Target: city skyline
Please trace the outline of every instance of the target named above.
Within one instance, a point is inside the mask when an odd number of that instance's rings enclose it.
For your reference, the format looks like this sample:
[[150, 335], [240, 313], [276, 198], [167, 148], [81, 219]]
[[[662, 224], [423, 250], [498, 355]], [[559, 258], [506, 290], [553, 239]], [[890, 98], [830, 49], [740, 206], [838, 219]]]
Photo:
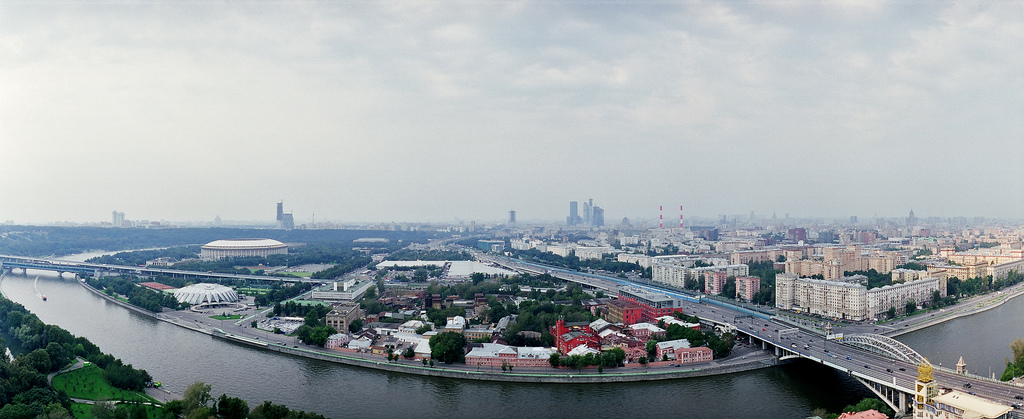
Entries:
[[[566, 4], [562, 3], [358, 3], [158, 4], [0, 3], [0, 158], [0, 220], [27, 223], [111, 221], [112, 209], [131, 219], [186, 221], [238, 220], [274, 222], [273, 203], [284, 201], [299, 225], [315, 219], [342, 223], [500, 221], [514, 208], [519, 222], [566, 220], [566, 202], [591, 198], [606, 210], [605, 223], [658, 218], [657, 207], [683, 208], [684, 215], [711, 218], [754, 211], [758, 216], [829, 217], [903, 217], [913, 208], [919, 216], [1019, 218], [1024, 204], [1024, 119], [1024, 24], [1022, 3], [941, 4], [833, 3]], [[677, 212], [665, 212], [666, 225], [676, 222]]]

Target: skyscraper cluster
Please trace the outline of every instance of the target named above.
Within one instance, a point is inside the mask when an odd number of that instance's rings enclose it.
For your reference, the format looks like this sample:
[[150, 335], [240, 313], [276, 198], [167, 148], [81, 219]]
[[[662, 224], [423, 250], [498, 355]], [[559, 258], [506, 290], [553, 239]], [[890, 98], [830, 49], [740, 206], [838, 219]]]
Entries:
[[579, 216], [579, 207], [577, 201], [570, 201], [570, 209], [567, 221], [567, 226], [584, 226], [599, 227], [604, 226], [604, 212], [603, 208], [593, 205], [593, 199], [583, 202], [583, 216]]

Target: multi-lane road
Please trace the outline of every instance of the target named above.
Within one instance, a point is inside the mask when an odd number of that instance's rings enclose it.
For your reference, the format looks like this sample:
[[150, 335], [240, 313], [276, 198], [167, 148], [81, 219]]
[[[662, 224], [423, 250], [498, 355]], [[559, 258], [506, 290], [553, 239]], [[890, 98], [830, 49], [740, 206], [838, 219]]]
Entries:
[[[769, 349], [773, 347], [784, 348], [780, 353], [785, 357], [789, 352], [803, 358], [826, 365], [864, 380], [871, 381], [900, 389], [912, 394], [918, 373], [916, 364], [849, 345], [839, 340], [827, 340], [813, 328], [797, 328], [762, 313], [751, 314], [751, 309], [730, 306], [720, 301], [714, 305], [695, 301], [688, 295], [682, 301], [682, 309], [687, 314], [695, 315], [706, 321], [733, 324], [741, 338]], [[1010, 406], [1024, 401], [1024, 389], [975, 375], [962, 375], [943, 367], [935, 366], [933, 374], [938, 386], [966, 392]], [[484, 260], [516, 270], [538, 273], [542, 272], [560, 278], [617, 294], [618, 289], [625, 286], [639, 287], [677, 297], [682, 294], [620, 279], [604, 277], [491, 256], [482, 256]], [[930, 325], [940, 322], [947, 316], [968, 314], [981, 309], [995, 298], [1004, 298], [1024, 292], [1024, 283], [999, 295], [975, 298], [939, 313], [939, 319], [931, 315], [918, 319], [911, 319], [882, 326], [865, 323], [848, 325], [846, 332], [868, 333], [893, 332], [926, 323]]]

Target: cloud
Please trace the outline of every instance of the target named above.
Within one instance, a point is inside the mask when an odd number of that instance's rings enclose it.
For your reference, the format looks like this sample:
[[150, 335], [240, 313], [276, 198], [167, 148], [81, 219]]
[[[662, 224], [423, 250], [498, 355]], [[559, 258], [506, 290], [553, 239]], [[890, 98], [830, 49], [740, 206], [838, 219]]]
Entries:
[[[68, 179], [89, 179], [68, 193], [82, 205], [71, 208], [0, 199], [0, 219], [35, 221], [104, 219], [112, 207], [127, 208], [154, 219], [260, 218], [269, 202], [284, 198], [300, 217], [315, 211], [319, 218], [355, 221], [500, 218], [513, 205], [526, 218], [560, 219], [564, 201], [590, 196], [601, 200], [610, 217], [649, 215], [656, 202], [701, 201], [692, 211], [699, 214], [799, 209], [805, 213], [844, 214], [850, 196], [870, 196], [872, 210], [902, 214], [915, 200], [898, 191], [913, 188], [928, 197], [962, 189], [1007, 196], [1006, 204], [981, 209], [934, 200], [936, 212], [960, 215], [1011, 214], [1024, 203], [1023, 187], [976, 187], [965, 179], [940, 186], [923, 182], [939, 163], [963, 158], [966, 138], [993, 161], [988, 168], [1008, 180], [1024, 178], [1010, 156], [1024, 154], [1019, 114], [1024, 106], [1024, 30], [1019, 3], [946, 4], [838, 2], [576, 4], [557, 2], [452, 3], [426, 2], [353, 3], [135, 4], [3, 4], [0, 32], [0, 149], [5, 157], [0, 185], [1, 196], [35, 196], [33, 191], [64, 187]], [[896, 185], [889, 191], [878, 193], [878, 184]]]

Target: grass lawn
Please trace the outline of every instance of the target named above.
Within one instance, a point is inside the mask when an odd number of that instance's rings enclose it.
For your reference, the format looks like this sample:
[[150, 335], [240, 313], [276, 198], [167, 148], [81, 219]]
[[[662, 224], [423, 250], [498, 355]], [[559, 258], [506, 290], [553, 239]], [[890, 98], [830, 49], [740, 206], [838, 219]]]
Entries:
[[283, 272], [280, 274], [283, 274], [289, 276], [306, 278], [310, 277], [313, 273], [309, 272]]
[[95, 417], [91, 413], [92, 405], [83, 403], [72, 403], [71, 408], [71, 412], [75, 418], [82, 419], [91, 418]]
[[236, 289], [240, 293], [248, 295], [260, 295], [268, 293], [271, 289], [266, 288], [240, 287]]
[[[81, 403], [72, 403], [71, 408], [71, 412], [74, 417], [78, 419], [92, 419], [96, 417], [92, 413], [93, 405]], [[146, 417], [149, 419], [158, 419], [162, 417], [162, 410], [160, 407], [152, 406], [144, 406], [147, 414]]]
[[237, 314], [232, 314], [234, 315], [229, 315], [225, 316], [221, 315], [210, 316], [210, 318], [217, 320], [231, 320], [240, 319], [244, 316], [243, 315]]
[[59, 391], [64, 391], [69, 397], [93, 400], [114, 400], [137, 401], [146, 401], [157, 402], [153, 399], [140, 392], [124, 390], [114, 387], [107, 383], [103, 377], [103, 370], [93, 364], [80, 369], [56, 375], [52, 382], [54, 388]]

